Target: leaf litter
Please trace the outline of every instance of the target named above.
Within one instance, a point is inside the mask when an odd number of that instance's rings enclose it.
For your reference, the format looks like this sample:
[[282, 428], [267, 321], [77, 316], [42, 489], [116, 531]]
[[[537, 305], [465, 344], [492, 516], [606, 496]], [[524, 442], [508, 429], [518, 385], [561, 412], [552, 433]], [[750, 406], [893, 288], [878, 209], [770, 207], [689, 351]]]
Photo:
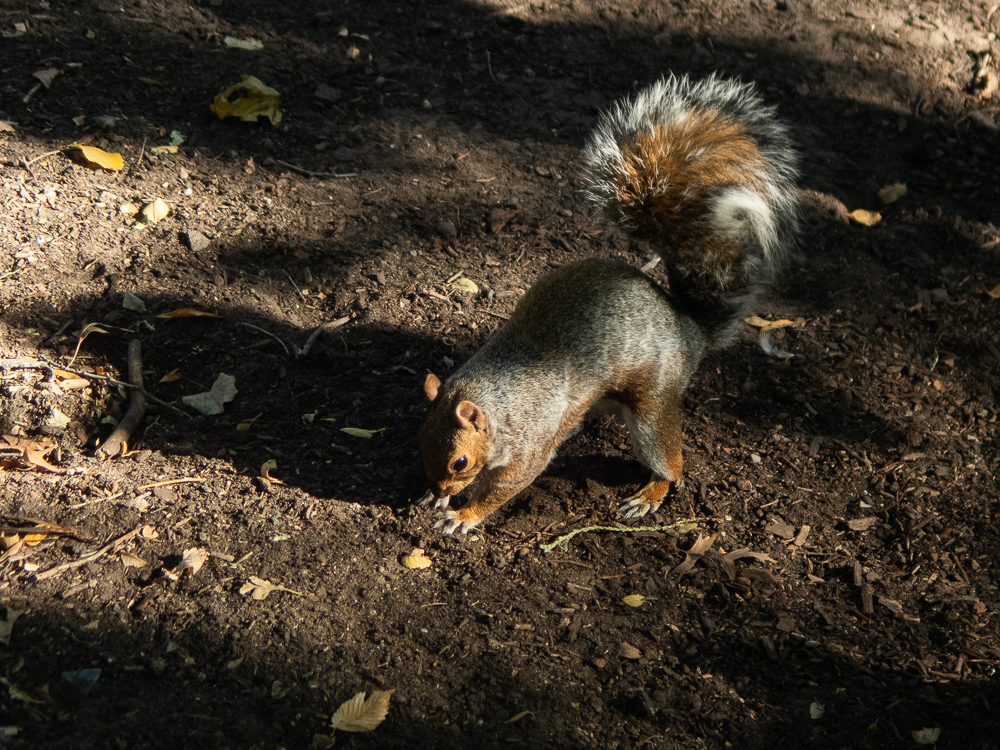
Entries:
[[339, 707], [333, 715], [331, 721], [331, 727], [334, 731], [338, 730], [350, 732], [366, 732], [374, 730], [385, 720], [389, 707], [389, 702], [394, 690], [384, 691], [374, 691], [367, 699], [364, 691], [358, 693]]

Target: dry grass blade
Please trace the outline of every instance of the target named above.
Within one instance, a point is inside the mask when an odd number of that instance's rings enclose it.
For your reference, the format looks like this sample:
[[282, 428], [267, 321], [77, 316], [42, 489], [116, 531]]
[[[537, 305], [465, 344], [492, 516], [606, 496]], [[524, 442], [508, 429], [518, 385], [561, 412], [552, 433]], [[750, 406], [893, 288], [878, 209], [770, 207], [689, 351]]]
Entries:
[[389, 700], [393, 692], [394, 691], [374, 691], [369, 699], [365, 700], [366, 692], [360, 692], [340, 706], [334, 714], [331, 721], [332, 729], [353, 732], [365, 732], [374, 730], [385, 719], [389, 706]]

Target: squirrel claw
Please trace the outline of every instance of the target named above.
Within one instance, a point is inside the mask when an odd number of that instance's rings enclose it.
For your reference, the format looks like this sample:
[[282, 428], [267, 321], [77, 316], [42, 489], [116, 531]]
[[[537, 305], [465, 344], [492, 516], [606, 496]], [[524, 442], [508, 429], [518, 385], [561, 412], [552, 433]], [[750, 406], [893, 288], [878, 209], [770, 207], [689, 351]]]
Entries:
[[640, 497], [633, 497], [620, 506], [619, 510], [623, 517], [627, 519], [633, 519], [642, 517], [654, 509], [650, 502]]
[[419, 499], [418, 503], [422, 506], [427, 506], [433, 504], [434, 509], [443, 509], [448, 507], [450, 500], [450, 496], [446, 496], [442, 498], [436, 498], [434, 495], [432, 490], [429, 490]]
[[457, 531], [464, 535], [474, 528], [475, 523], [467, 521], [461, 520], [459, 516], [459, 512], [451, 510], [447, 510], [438, 514], [438, 521], [434, 524], [434, 528], [440, 529], [444, 535], [451, 535]]

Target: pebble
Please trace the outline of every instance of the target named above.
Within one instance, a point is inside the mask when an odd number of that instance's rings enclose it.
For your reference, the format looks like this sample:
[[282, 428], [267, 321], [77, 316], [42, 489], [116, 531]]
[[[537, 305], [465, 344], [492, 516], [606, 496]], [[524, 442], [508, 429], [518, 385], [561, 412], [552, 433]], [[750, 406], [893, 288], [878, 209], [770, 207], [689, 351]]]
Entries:
[[453, 222], [446, 219], [441, 219], [437, 224], [435, 230], [437, 234], [446, 239], [450, 240], [457, 237], [457, 229]]
[[186, 245], [194, 252], [200, 252], [206, 249], [211, 244], [211, 240], [197, 230], [189, 230], [183, 234], [182, 237]]

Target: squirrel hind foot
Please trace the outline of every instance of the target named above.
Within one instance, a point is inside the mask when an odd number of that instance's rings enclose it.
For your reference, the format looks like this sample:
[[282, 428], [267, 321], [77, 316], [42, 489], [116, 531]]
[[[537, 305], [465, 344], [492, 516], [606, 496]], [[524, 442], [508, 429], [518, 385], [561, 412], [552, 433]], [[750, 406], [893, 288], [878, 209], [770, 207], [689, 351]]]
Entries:
[[624, 503], [620, 506], [619, 511], [625, 519], [639, 518], [655, 512], [659, 509], [672, 484], [669, 480], [662, 480], [654, 479], [632, 496], [626, 499]]

